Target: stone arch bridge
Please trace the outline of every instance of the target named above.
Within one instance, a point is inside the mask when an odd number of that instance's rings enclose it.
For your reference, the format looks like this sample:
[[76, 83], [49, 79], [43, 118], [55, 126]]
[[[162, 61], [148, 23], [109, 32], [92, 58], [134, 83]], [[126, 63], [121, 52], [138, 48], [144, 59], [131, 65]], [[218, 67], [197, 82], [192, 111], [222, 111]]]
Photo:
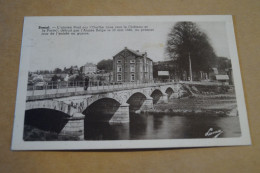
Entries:
[[[66, 93], [57, 95], [58, 94], [42, 96], [27, 97], [25, 116], [25, 123], [35, 126], [39, 125], [49, 130], [52, 129], [57, 132], [61, 133], [81, 136], [84, 131], [84, 121], [91, 122], [125, 123], [129, 122], [129, 112], [135, 112], [153, 109], [153, 105], [157, 103], [167, 103], [169, 98], [174, 97], [178, 97], [179, 90], [181, 86], [176, 83], [168, 83], [159, 85], [146, 86], [135, 88], [126, 88], [119, 90], [102, 91], [90, 94], [84, 92], [70, 94]], [[60, 116], [54, 120], [46, 120], [45, 116]], [[46, 125], [42, 125], [42, 123], [54, 123], [54, 125], [46, 127]], [[43, 116], [40, 120], [36, 117], [39, 115]]]

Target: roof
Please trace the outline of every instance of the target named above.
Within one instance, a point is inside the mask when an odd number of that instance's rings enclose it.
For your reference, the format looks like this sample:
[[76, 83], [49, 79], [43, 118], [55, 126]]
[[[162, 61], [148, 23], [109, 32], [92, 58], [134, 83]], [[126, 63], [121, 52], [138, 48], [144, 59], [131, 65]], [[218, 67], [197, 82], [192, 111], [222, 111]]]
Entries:
[[143, 55], [147, 53], [145, 52], [139, 52], [137, 49], [136, 51], [131, 49], [126, 48], [127, 50], [138, 56], [143, 56]]
[[229, 76], [227, 75], [216, 75], [216, 80], [229, 80]]
[[96, 67], [96, 65], [92, 63], [87, 63], [83, 66], [94, 67]]
[[[114, 56], [114, 57], [121, 53], [122, 51], [127, 50], [137, 56], [141, 56], [141, 57], [145, 55], [146, 54], [148, 53], [146, 52], [139, 52], [139, 50], [133, 50], [126, 47], [125, 48]], [[151, 58], [147, 57], [147, 59], [151, 59], [149, 60], [153, 61]]]

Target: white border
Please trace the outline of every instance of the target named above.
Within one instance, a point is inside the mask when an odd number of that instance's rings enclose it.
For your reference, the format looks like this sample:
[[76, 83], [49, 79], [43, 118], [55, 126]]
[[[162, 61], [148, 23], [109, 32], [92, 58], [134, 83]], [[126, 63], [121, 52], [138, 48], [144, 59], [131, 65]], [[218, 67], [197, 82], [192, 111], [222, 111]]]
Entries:
[[[134, 149], [163, 148], [167, 148], [200, 147], [221, 146], [246, 145], [251, 145], [251, 142], [248, 124], [247, 115], [242, 84], [241, 75], [237, 51], [234, 31], [232, 17], [231, 15], [207, 15], [203, 16], [91, 16], [85, 17], [81, 16], [67, 17], [62, 16], [60, 17], [25, 17], [24, 22], [23, 37], [21, 49], [21, 54], [18, 81], [14, 124], [11, 150], [62, 150], [69, 149], [73, 150], [90, 149]], [[139, 140], [123, 140], [101, 141], [32, 141], [34, 142], [27, 141], [23, 141], [23, 132], [24, 118], [27, 83], [27, 77], [29, 64], [30, 50], [25, 48], [29, 46], [29, 41], [25, 39], [26, 35], [30, 34], [31, 24], [39, 21], [44, 22], [124, 22], [165, 22], [190, 21], [197, 22], [206, 21], [211, 22], [216, 21], [225, 22], [232, 65], [237, 102], [241, 131], [241, 137], [233, 138], [188, 139], [171, 139]]]

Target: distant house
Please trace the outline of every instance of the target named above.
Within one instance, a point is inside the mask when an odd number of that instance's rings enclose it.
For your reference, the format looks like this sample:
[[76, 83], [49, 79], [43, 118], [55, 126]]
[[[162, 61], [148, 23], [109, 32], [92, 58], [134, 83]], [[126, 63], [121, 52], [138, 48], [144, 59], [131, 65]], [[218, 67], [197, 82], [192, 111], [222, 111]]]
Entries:
[[95, 64], [91, 63], [86, 63], [83, 67], [83, 73], [86, 74], [95, 74], [97, 71], [97, 66]]
[[79, 70], [77, 66], [71, 66], [70, 73], [73, 74], [79, 74]]
[[158, 71], [158, 74], [157, 81], [162, 81], [160, 82], [166, 81], [170, 79], [169, 71]]
[[212, 80], [210, 81], [216, 80], [216, 75], [220, 74], [219, 73], [217, 68], [211, 68], [209, 71], [209, 76], [208, 74], [209, 80]]
[[[176, 61], [172, 60], [168, 60], [170, 61], [162, 61], [154, 62], [153, 65], [153, 74], [154, 80], [160, 81], [163, 80], [167, 79], [176, 80], [176, 82], [179, 78], [177, 72], [177, 65]], [[167, 71], [167, 75], [165, 75], [165, 73]], [[164, 72], [162, 71], [166, 71]]]
[[148, 57], [146, 52], [140, 52], [137, 50], [131, 50], [126, 47], [118, 53], [113, 57], [113, 72], [114, 82], [141, 82], [141, 83], [145, 82], [149, 82], [153, 81], [153, 61]]
[[227, 75], [216, 75], [216, 81], [223, 84], [224, 85], [228, 85], [229, 83], [229, 76]]

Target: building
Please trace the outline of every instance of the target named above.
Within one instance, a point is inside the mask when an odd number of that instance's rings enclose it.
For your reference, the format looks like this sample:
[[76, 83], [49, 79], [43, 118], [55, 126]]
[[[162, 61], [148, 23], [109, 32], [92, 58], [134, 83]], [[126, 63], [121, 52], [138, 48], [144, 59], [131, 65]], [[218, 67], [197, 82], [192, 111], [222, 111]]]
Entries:
[[[162, 61], [154, 62], [153, 65], [153, 76], [155, 81], [159, 81], [172, 80], [176, 81], [180, 78], [178, 78], [177, 70], [177, 66], [176, 61], [170, 60], [166, 61]], [[165, 71], [164, 74], [162, 74], [162, 71]], [[167, 75], [165, 75], [165, 74], [167, 70]]]
[[229, 77], [229, 84], [232, 85], [234, 84], [233, 77], [232, 68], [228, 68], [227, 70], [226, 68], [226, 72]]
[[149, 82], [153, 81], [153, 61], [149, 58], [147, 57], [147, 53], [145, 52], [139, 52], [137, 49], [136, 51], [129, 49], [126, 46], [125, 49], [124, 49], [118, 53], [113, 57], [113, 76], [114, 82], [120, 82], [118, 83], [125, 82], [141, 82], [139, 83]]
[[91, 63], [86, 63], [83, 67], [83, 71], [81, 71], [85, 74], [95, 74], [97, 71], [97, 66], [95, 64]]
[[228, 75], [216, 75], [216, 80], [218, 83], [222, 83], [224, 85], [229, 85], [229, 80], [230, 80]]
[[169, 71], [158, 71], [158, 78], [156, 79], [160, 79], [156, 81], [164, 82], [172, 80], [170, 78]]

